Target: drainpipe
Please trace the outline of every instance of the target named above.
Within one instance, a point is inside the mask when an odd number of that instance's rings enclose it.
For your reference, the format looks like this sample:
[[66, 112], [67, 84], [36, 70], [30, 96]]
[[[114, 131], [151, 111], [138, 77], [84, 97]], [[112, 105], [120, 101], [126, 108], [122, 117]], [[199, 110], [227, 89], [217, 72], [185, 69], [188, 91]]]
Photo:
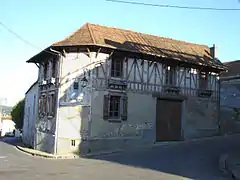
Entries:
[[[59, 121], [59, 101], [60, 93], [59, 86], [57, 92], [57, 96], [56, 100], [57, 98], [56, 114], [56, 118], [55, 133], [54, 149], [54, 155], [58, 154], [57, 153], [57, 145], [58, 137]], [[51, 48], [50, 47], [50, 51], [51, 51], [58, 54], [59, 56], [59, 71], [58, 78], [59, 76], [58, 80], [58, 84], [60, 84], [60, 79], [62, 72], [61, 70], [62, 68], [63, 59], [61, 54], [60, 52], [55, 50]]]

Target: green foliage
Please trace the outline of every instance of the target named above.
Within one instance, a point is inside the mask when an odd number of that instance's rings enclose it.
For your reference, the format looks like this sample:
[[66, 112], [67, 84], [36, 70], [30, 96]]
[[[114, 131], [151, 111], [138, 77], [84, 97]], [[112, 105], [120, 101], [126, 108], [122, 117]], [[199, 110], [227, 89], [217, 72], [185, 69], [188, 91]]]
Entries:
[[11, 113], [12, 119], [16, 124], [16, 128], [22, 129], [24, 116], [24, 106], [25, 102], [23, 98], [22, 100], [19, 101], [12, 109]]

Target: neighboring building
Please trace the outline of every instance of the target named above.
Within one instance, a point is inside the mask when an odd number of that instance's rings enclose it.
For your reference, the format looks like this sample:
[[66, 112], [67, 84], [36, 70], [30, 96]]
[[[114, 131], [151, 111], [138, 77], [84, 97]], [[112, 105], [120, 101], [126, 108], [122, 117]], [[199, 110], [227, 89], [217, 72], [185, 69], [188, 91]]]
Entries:
[[12, 136], [15, 129], [15, 124], [12, 120], [12, 117], [10, 116], [4, 116], [0, 121], [0, 132], [1, 132], [0, 136], [4, 136], [8, 134], [9, 132], [10, 134], [11, 132]]
[[0, 105], [8, 106], [7, 105], [7, 98], [1, 97], [0, 98]]
[[229, 133], [240, 132], [240, 60], [236, 60], [238, 61], [230, 61], [223, 64], [227, 66], [228, 70], [227, 72], [222, 73], [221, 77], [220, 75], [221, 81], [221, 111], [221, 115], [222, 131], [225, 133]]
[[39, 68], [39, 112], [36, 124], [37, 130], [36, 149], [56, 154], [75, 152], [85, 153], [104, 150], [124, 148], [131, 146], [145, 145], [163, 141], [182, 140], [215, 135], [219, 130], [219, 83], [218, 79], [219, 73], [226, 69], [223, 65], [215, 56], [215, 46], [211, 48], [201, 45], [125, 30], [87, 23], [67, 38], [52, 45], [30, 59], [28, 63], [35, 63]]
[[25, 94], [24, 116], [23, 127], [22, 138], [24, 143], [33, 147], [35, 147], [36, 130], [35, 127], [36, 122], [38, 115], [38, 92], [39, 86], [38, 82], [35, 82], [28, 90]]

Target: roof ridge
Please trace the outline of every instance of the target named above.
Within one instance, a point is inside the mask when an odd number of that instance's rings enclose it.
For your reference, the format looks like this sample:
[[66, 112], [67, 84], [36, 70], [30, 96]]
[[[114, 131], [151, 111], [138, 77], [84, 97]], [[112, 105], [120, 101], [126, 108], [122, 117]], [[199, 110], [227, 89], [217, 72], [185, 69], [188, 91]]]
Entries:
[[90, 26], [91, 24], [90, 23], [86, 23], [87, 26], [90, 34], [90, 36], [94, 44], [96, 44], [95, 38], [94, 38], [92, 30]]
[[236, 63], [240, 62], [240, 60], [232, 60], [234, 61], [229, 61], [223, 63], [225, 64]]
[[181, 42], [187, 44], [199, 46], [203, 46], [209, 48], [207, 45], [194, 43], [193, 42], [189, 42], [182, 40], [175, 39], [168, 37], [160, 36], [148, 33], [144, 33], [131, 30], [127, 29], [119, 28], [111, 26], [97, 24], [91, 23], [88, 24], [98, 26], [109, 28], [110, 28], [114, 29], [127, 31], [133, 33], [140, 33], [138, 34], [153, 36], [159, 38], [163, 38], [167, 40], [171, 40]]

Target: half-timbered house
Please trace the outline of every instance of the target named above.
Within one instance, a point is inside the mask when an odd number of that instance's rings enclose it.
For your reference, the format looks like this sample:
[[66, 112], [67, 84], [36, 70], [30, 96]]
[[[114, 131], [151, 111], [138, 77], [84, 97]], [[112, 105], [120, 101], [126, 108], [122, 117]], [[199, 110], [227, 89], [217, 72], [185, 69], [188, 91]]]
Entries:
[[39, 113], [36, 126], [37, 130], [36, 145], [37, 149], [57, 154], [81, 151], [85, 153], [103, 150], [120, 149], [132, 146], [150, 145], [162, 141], [175, 141], [215, 135], [219, 130], [219, 84], [218, 77], [220, 72], [224, 70], [224, 66], [215, 56], [215, 46], [210, 48], [206, 46], [126, 30], [87, 23], [64, 40], [55, 43], [27, 61], [35, 64], [39, 67]]

